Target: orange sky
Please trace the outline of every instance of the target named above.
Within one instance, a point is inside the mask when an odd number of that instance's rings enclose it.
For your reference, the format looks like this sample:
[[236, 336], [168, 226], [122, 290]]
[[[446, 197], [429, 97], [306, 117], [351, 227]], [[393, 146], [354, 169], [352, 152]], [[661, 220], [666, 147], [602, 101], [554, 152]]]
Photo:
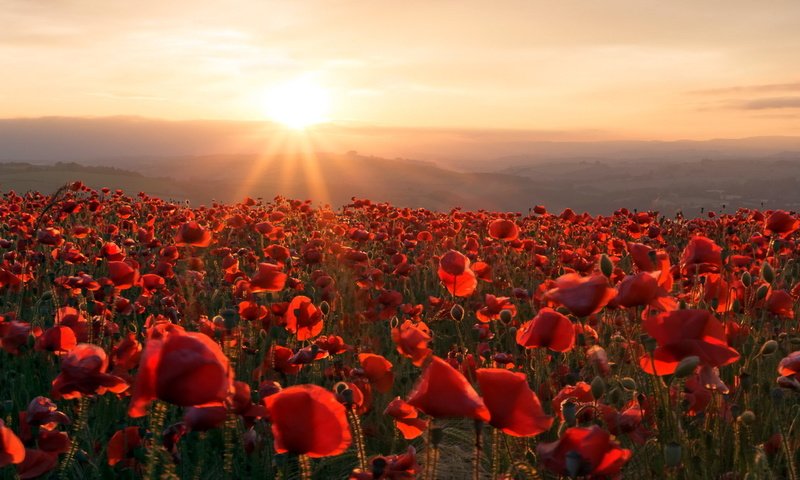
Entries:
[[800, 135], [800, 2], [775, 0], [770, 2], [708, 0], [701, 2], [643, 0], [565, 1], [263, 1], [259, 0], [140, 2], [100, 0], [0, 0], [0, 117], [137, 115], [171, 119], [264, 119], [270, 90], [296, 78], [311, 77], [331, 95], [328, 120], [339, 123], [390, 126], [521, 129], [607, 133], [608, 137], [660, 139]]

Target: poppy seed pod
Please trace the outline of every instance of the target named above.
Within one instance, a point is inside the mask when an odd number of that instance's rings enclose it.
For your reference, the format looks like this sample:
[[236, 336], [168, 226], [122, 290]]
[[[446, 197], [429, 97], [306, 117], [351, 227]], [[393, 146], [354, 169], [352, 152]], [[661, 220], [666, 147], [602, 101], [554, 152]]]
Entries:
[[688, 356], [681, 360], [676, 368], [674, 373], [677, 378], [684, 378], [692, 374], [696, 369], [700, 362], [700, 358], [697, 356]]
[[453, 306], [450, 311], [450, 315], [452, 319], [458, 322], [462, 321], [465, 313], [463, 308], [461, 305], [455, 304]]
[[768, 262], [763, 262], [761, 268], [761, 276], [763, 280], [769, 284], [772, 284], [775, 279], [775, 273], [772, 267]]
[[756, 416], [753, 411], [749, 410], [745, 410], [737, 419], [746, 425], [750, 425], [754, 424], [756, 420]]
[[665, 463], [667, 467], [672, 468], [679, 466], [681, 462], [682, 456], [682, 448], [680, 444], [673, 442], [668, 442], [664, 447], [664, 453]]
[[777, 351], [779, 344], [774, 340], [767, 340], [761, 347], [759, 351], [759, 356], [770, 356]]
[[499, 316], [501, 321], [505, 324], [509, 324], [512, 320], [513, 319], [513, 315], [511, 311], [507, 309], [505, 309], [500, 312]]

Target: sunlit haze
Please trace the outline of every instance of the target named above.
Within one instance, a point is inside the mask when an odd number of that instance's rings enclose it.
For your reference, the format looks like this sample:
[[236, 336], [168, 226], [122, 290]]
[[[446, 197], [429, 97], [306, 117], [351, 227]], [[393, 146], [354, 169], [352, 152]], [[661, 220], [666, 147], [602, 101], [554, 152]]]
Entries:
[[800, 3], [793, 1], [663, 2], [642, 0], [586, 1], [433, 2], [301, 1], [296, 2], [234, 1], [112, 2], [96, 0], [46, 2], [4, 0], [0, 12], [0, 63], [6, 66], [0, 79], [0, 117], [133, 115], [169, 119], [274, 120], [295, 128], [323, 122], [388, 127], [538, 130], [584, 134], [589, 130], [616, 138], [639, 139], [709, 138], [800, 134], [800, 76], [796, 54], [800, 49]]

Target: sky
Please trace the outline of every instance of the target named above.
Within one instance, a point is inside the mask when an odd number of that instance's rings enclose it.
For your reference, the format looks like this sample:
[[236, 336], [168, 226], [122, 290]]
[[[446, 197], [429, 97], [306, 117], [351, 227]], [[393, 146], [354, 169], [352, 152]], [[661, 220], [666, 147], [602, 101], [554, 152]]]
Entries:
[[[323, 120], [341, 125], [429, 128], [532, 130], [557, 133], [561, 138], [656, 139], [661, 140], [747, 137], [765, 135], [800, 135], [800, 1], [706, 0], [702, 2], [642, 0], [476, 1], [350, 1], [180, 0], [164, 1], [70, 0], [0, 0], [0, 117], [80, 116], [85, 117], [129, 115], [178, 120], [198, 119], [271, 120], [272, 107], [287, 85], [308, 84], [325, 91], [327, 107]], [[316, 98], [316, 91], [300, 91], [307, 98]]]

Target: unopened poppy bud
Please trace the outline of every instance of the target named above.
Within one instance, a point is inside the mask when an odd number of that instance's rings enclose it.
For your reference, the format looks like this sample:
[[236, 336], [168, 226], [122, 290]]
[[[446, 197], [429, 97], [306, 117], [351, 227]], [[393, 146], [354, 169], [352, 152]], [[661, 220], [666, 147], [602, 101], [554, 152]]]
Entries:
[[595, 376], [591, 383], [591, 392], [594, 398], [598, 400], [604, 395], [606, 388], [604, 380], [599, 376]]
[[792, 337], [787, 341], [794, 346], [796, 346], [800, 345], [800, 337]]
[[634, 379], [630, 377], [625, 377], [620, 380], [620, 384], [627, 390], [631, 391], [635, 391], [637, 387], [636, 383]]
[[576, 424], [577, 407], [576, 403], [570, 400], [566, 400], [568, 401], [563, 402], [561, 406], [562, 411], [562, 415], [566, 424], [572, 426]]
[[669, 468], [671, 468], [679, 466], [681, 462], [682, 452], [682, 448], [680, 444], [674, 442], [670, 442], [665, 445], [664, 449], [665, 465]]
[[606, 277], [610, 277], [612, 275], [614, 267], [613, 263], [607, 254], [603, 254], [600, 259], [600, 270]]
[[572, 313], [567, 308], [563, 306], [558, 306], [560, 307], [556, 308], [556, 311], [562, 314], [563, 315], [568, 316]]
[[767, 340], [761, 347], [759, 352], [759, 356], [770, 356], [777, 351], [778, 347], [778, 343], [774, 340]]
[[761, 276], [763, 280], [771, 285], [775, 278], [775, 273], [773, 269], [769, 263], [763, 262], [761, 268]]
[[330, 310], [330, 304], [326, 301], [323, 300], [319, 305], [319, 309], [325, 317], [329, 314]]
[[752, 284], [752, 276], [749, 271], [745, 271], [742, 275], [741, 278], [742, 284], [746, 287], [750, 287]]
[[581, 473], [583, 464], [583, 459], [580, 454], [580, 453], [574, 450], [572, 450], [566, 453], [565, 460], [565, 466], [567, 473], [570, 478], [574, 478], [578, 477]]
[[753, 411], [749, 410], [746, 410], [738, 417], [739, 421], [740, 421], [746, 425], [753, 425], [756, 420], [756, 416]]
[[432, 443], [434, 447], [438, 447], [439, 444], [443, 438], [444, 434], [444, 429], [441, 427], [433, 427], [432, 431], [431, 432], [431, 437]]
[[613, 388], [607, 393], [606, 397], [609, 403], [613, 405], [619, 404], [622, 399], [622, 391], [618, 388]]
[[504, 309], [500, 312], [499, 316], [500, 320], [505, 324], [509, 324], [512, 320], [513, 316], [511, 311], [507, 309]]
[[761, 285], [758, 289], [756, 293], [756, 296], [757, 300], [762, 300], [767, 296], [768, 290], [768, 286], [766, 285]]
[[464, 312], [465, 314], [463, 307], [460, 305], [456, 304], [454, 304], [450, 311], [450, 315], [452, 319], [458, 322], [462, 321], [464, 317]]
[[641, 335], [640, 340], [644, 347], [647, 353], [652, 353], [658, 345], [656, 339], [648, 335]]
[[676, 368], [674, 373], [677, 378], [684, 378], [694, 373], [701, 359], [697, 356], [688, 356], [681, 360]]

